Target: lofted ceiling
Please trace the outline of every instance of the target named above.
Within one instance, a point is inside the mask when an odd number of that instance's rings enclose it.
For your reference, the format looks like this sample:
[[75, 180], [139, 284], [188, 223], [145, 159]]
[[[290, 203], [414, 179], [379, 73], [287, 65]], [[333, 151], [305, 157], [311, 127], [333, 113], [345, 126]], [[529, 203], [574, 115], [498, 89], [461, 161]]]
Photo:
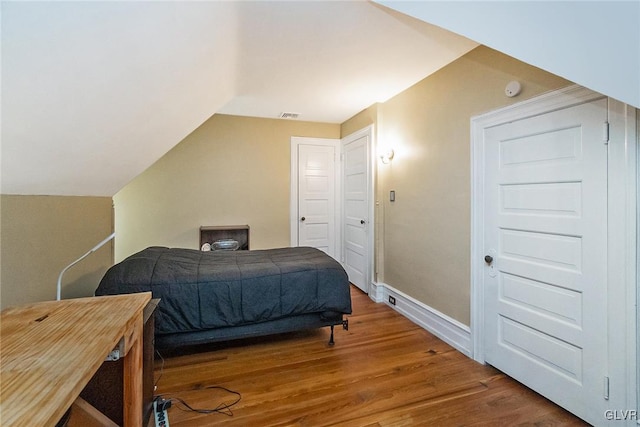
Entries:
[[417, 1], [395, 0], [374, 0], [379, 3], [409, 15], [459, 34], [525, 62], [640, 109], [640, 0], [529, 0], [507, 1], [483, 0], [429, 0]]
[[276, 118], [282, 112], [300, 113], [299, 120], [340, 123], [367, 107], [390, 98], [459, 57], [481, 43], [577, 83], [640, 108], [640, 0], [611, 1], [408, 1], [390, 0], [362, 1], [188, 1], [96, 2], [60, 1], [18, 2], [0, 0], [2, 42], [0, 185], [2, 194], [35, 194], [112, 196], [215, 113]]
[[340, 123], [372, 104], [383, 101], [405, 89], [477, 46], [470, 40], [368, 1], [312, 2], [177, 2], [2, 2], [2, 194], [113, 195], [215, 113], [276, 118], [282, 112], [300, 113], [299, 120]]

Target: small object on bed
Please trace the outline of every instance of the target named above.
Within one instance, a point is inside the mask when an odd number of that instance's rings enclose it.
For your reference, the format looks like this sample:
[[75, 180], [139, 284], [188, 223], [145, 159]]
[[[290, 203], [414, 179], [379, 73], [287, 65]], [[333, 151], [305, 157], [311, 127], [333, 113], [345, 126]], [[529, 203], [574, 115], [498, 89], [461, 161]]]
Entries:
[[350, 285], [347, 274], [341, 264], [320, 250], [308, 247], [301, 247], [246, 251], [218, 250], [204, 252], [199, 250], [159, 247], [150, 247], [127, 258], [109, 269], [95, 292], [96, 296], [151, 291], [154, 298], [161, 298], [156, 316], [156, 347], [173, 347], [339, 325], [346, 327], [344, 315], [351, 313]]
[[213, 250], [210, 243], [204, 243], [201, 247], [201, 251], [205, 252]]

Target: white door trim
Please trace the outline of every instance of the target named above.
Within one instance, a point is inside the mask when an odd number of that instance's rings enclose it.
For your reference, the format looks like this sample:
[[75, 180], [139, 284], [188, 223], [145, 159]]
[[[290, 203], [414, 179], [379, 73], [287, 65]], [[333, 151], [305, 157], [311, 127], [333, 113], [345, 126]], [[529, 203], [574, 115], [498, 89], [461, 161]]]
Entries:
[[341, 241], [341, 216], [342, 207], [341, 196], [342, 192], [341, 185], [341, 181], [342, 169], [340, 159], [341, 148], [340, 139], [301, 137], [293, 136], [290, 141], [290, 242], [290, 246], [297, 246], [299, 238], [298, 231], [298, 162], [298, 145], [311, 145], [330, 146], [334, 147], [336, 155], [335, 180], [336, 185], [335, 192], [335, 225], [336, 259], [341, 259], [342, 254]]
[[[630, 106], [609, 98], [609, 116], [610, 130], [608, 187], [609, 197], [608, 205], [609, 251], [608, 261], [609, 271], [609, 349], [615, 349], [610, 355], [611, 360], [621, 360], [626, 363], [610, 363], [610, 377], [626, 385], [626, 390], [611, 388], [611, 401], [624, 404], [624, 408], [637, 410], [636, 417], [640, 417], [640, 405], [638, 393], [638, 348], [637, 331], [638, 319], [637, 302], [639, 288], [637, 280], [638, 264], [637, 252], [638, 234], [637, 222], [638, 214], [638, 146], [640, 139], [636, 125], [637, 110]], [[627, 425], [636, 425], [637, 420], [628, 420]]]
[[[368, 219], [369, 223], [367, 239], [367, 259], [366, 280], [367, 294], [373, 297], [376, 293], [371, 291], [374, 286], [373, 279], [375, 276], [374, 270], [375, 266], [373, 261], [374, 257], [376, 220], [375, 215], [375, 190], [373, 177], [376, 165], [376, 157], [375, 152], [376, 146], [374, 125], [369, 125], [341, 139], [341, 153], [343, 153], [345, 145], [367, 135], [368, 146], [367, 151], [369, 154], [369, 163], [367, 180], [368, 192]], [[344, 210], [342, 201], [344, 200], [344, 188], [340, 195], [341, 203], [341, 219], [344, 215]], [[344, 255], [344, 240], [340, 239], [340, 253]], [[344, 173], [344, 166], [341, 161], [341, 177]], [[341, 221], [341, 229], [344, 229], [344, 223]], [[341, 231], [343, 237], [344, 235], [344, 230]], [[345, 260], [341, 258], [343, 265]]]
[[[609, 355], [610, 403], [614, 409], [639, 409], [637, 386], [639, 379], [637, 356], [638, 346], [636, 335], [637, 324], [640, 320], [636, 311], [636, 298], [640, 298], [637, 283], [637, 239], [638, 199], [637, 150], [636, 109], [609, 98], [609, 121], [612, 130], [609, 141], [608, 177], [609, 185], [608, 285], [610, 290], [609, 307], [609, 342], [612, 350]], [[481, 364], [485, 361], [484, 336], [483, 290], [484, 222], [484, 130], [517, 119], [526, 118], [604, 97], [602, 95], [579, 86], [575, 85], [488, 113], [471, 118], [471, 323], [472, 357]], [[629, 421], [628, 426], [636, 422]]]

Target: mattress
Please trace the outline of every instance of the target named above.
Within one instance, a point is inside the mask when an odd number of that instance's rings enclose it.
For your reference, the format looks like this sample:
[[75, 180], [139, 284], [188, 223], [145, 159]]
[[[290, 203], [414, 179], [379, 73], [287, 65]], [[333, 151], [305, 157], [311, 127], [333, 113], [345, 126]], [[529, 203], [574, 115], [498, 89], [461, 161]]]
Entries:
[[179, 248], [151, 247], [130, 256], [107, 271], [95, 292], [96, 296], [151, 291], [153, 298], [161, 298], [156, 315], [156, 334], [168, 334], [180, 332], [190, 332], [264, 322], [302, 314], [323, 313], [330, 315], [351, 313], [351, 303], [348, 277], [341, 264], [318, 249], [305, 247], [244, 251], [203, 251]]

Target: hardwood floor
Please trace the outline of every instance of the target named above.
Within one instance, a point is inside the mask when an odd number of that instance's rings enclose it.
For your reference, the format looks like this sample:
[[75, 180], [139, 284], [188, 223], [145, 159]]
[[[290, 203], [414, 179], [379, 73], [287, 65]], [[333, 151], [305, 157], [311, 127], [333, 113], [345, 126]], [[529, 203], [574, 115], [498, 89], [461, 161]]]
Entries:
[[356, 288], [352, 288], [353, 314], [349, 316], [350, 328], [348, 332], [336, 327], [336, 346], [328, 347], [329, 328], [182, 350], [178, 353], [164, 355], [164, 367], [156, 360], [157, 394], [166, 394], [166, 398], [179, 397], [195, 408], [213, 408], [237, 398], [225, 391], [205, 388], [212, 385], [225, 387], [242, 394], [241, 400], [231, 408], [233, 416], [216, 413], [206, 415], [181, 410], [182, 405], [174, 401], [168, 412], [171, 427], [204, 426], [473, 426], [582, 426], [586, 424], [554, 404], [491, 367], [478, 364], [383, 304], [376, 304]]

